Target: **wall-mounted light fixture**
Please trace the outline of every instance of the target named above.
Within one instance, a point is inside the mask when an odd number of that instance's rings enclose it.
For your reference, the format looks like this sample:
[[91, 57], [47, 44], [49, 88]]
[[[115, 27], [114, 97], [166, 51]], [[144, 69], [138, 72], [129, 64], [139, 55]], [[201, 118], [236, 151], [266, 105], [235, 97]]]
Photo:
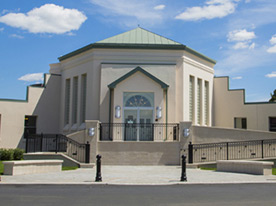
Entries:
[[120, 106], [116, 106], [115, 109], [115, 118], [120, 118], [121, 116], [121, 107]]
[[88, 131], [88, 136], [93, 137], [95, 134], [95, 128], [89, 128]]
[[188, 137], [190, 134], [190, 129], [186, 128], [184, 129], [183, 130], [183, 135], [184, 137]]
[[162, 108], [158, 106], [157, 108], [156, 106], [156, 118], [159, 119], [162, 117]]

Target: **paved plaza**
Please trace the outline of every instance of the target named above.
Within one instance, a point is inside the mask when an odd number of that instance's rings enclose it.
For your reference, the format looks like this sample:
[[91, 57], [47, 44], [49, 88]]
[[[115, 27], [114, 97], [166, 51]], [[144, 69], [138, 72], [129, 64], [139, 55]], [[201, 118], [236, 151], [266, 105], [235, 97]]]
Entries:
[[95, 182], [96, 168], [88, 169], [81, 169], [51, 173], [37, 174], [24, 175], [12, 176], [2, 175], [0, 184], [98, 184], [141, 185], [159, 185], [182, 184], [205, 184], [250, 183], [276, 183], [276, 176], [272, 175], [267, 176], [235, 173], [221, 172], [197, 169], [187, 169], [187, 182], [180, 182], [181, 170], [181, 166], [102, 166], [102, 182]]

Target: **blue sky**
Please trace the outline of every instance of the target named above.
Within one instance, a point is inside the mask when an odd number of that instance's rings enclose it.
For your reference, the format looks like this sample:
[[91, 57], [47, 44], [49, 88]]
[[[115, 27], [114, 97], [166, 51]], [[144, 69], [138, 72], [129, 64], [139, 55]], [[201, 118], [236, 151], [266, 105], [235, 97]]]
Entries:
[[141, 0], [38, 0], [1, 0], [0, 5], [0, 98], [25, 99], [26, 93], [26, 86], [42, 81], [42, 73], [49, 73], [49, 64], [58, 62], [57, 58], [63, 55], [89, 44], [135, 28], [139, 23], [141, 27], [186, 45], [217, 61], [215, 72], [215, 76], [229, 76], [231, 89], [245, 88], [246, 92], [246, 101], [268, 101], [270, 94], [276, 87], [276, 0]]

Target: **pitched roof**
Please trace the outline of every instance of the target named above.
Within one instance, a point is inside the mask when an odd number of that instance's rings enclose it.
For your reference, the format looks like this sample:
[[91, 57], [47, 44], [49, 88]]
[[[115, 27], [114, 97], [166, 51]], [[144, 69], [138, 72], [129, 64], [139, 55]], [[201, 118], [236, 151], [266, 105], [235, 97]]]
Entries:
[[163, 50], [184, 50], [198, 57], [214, 64], [216, 64], [216, 61], [182, 44], [164, 37], [160, 35], [153, 33], [140, 27], [117, 35], [97, 42], [88, 45], [58, 58], [59, 62], [89, 50], [95, 48], [121, 49], [153, 49], [158, 50], [156, 49]]
[[116, 86], [118, 84], [129, 77], [137, 72], [141, 72], [142, 73], [157, 83], [162, 87], [160, 88], [166, 89], [170, 86], [168, 85], [162, 81], [151, 74], [140, 67], [139, 66], [137, 67], [121, 77], [110, 84], [107, 86], [111, 89], [114, 89]]
[[162, 45], [182, 45], [182, 44], [164, 37], [160, 35], [153, 33], [140, 27], [137, 28], [115, 36], [96, 42], [95, 44], [139, 44]]

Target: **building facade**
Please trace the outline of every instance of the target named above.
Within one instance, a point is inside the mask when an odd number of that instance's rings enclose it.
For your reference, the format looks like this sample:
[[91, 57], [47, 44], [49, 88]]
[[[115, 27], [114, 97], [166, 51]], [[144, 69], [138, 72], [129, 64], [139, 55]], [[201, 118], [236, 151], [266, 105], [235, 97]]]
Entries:
[[[138, 27], [138, 28], [89, 45], [58, 58], [60, 62], [50, 65], [50, 73], [45, 75], [44, 84], [29, 86], [26, 100], [0, 100], [0, 148], [24, 147], [24, 133], [46, 133], [69, 134], [86, 129], [86, 120], [97, 120], [101, 122], [115, 125], [128, 124], [123, 129], [119, 130], [109, 125], [109, 135], [112, 129], [113, 136], [112, 141], [174, 141], [176, 133], [172, 125], [172, 132], [168, 132], [167, 125], [183, 122], [190, 122], [194, 125], [210, 127], [235, 128], [268, 131], [276, 131], [276, 103], [244, 103], [244, 90], [230, 91], [227, 77], [214, 79], [214, 66], [216, 62], [184, 45]], [[163, 129], [153, 132], [155, 128], [149, 125], [161, 125]], [[133, 129], [135, 124], [140, 129]]]

